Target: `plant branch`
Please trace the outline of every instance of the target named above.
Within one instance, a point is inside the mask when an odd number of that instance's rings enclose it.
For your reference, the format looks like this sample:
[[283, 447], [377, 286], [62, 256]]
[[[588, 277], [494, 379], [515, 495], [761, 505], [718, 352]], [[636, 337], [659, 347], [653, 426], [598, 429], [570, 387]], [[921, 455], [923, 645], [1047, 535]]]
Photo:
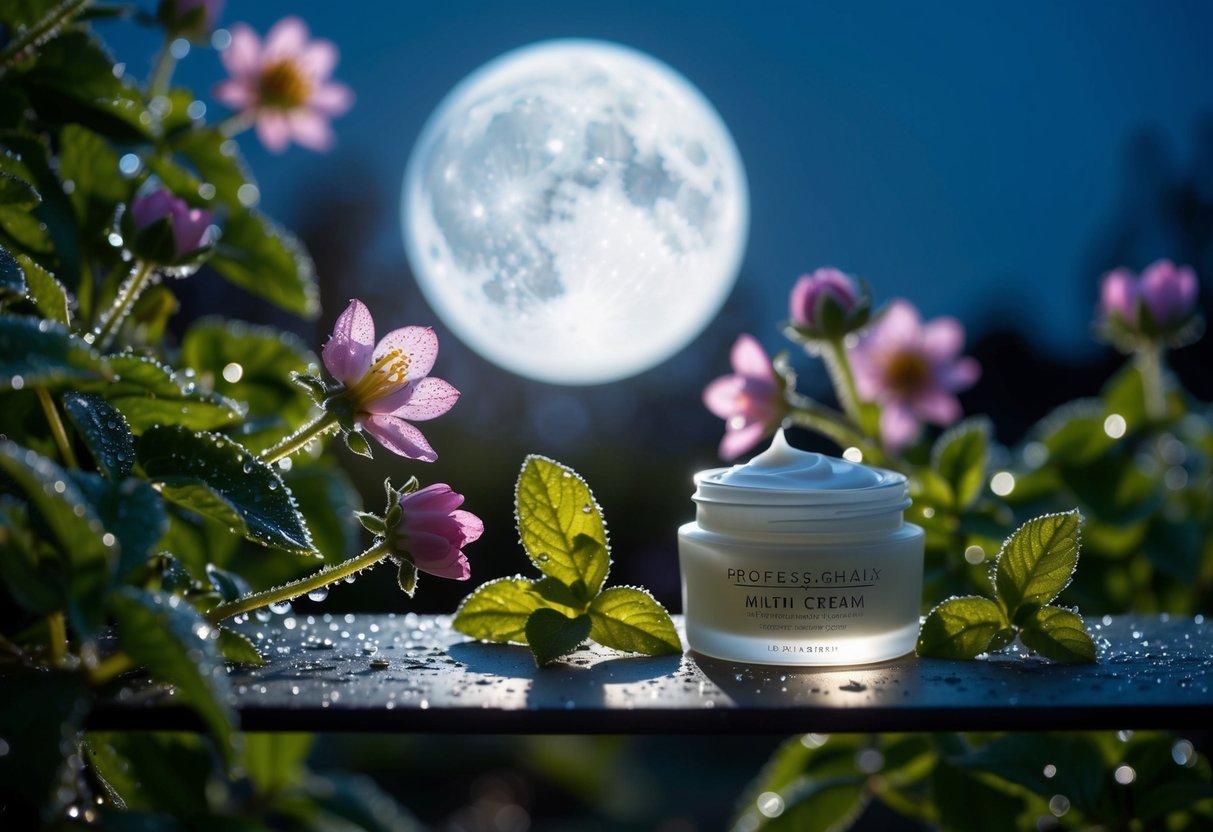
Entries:
[[178, 60], [172, 54], [172, 37], [166, 37], [156, 57], [152, 72], [148, 81], [148, 97], [151, 98], [167, 94], [174, 71]]
[[1136, 363], [1142, 378], [1145, 410], [1150, 422], [1159, 423], [1166, 419], [1167, 411], [1163, 366], [1162, 347], [1156, 343], [1150, 343], [1139, 348], [1135, 353]]
[[49, 614], [47, 621], [49, 633], [49, 646], [53, 666], [62, 666], [66, 660], [67, 638], [65, 618], [62, 610]]
[[387, 539], [379, 538], [374, 545], [361, 554], [342, 563], [326, 567], [307, 577], [271, 589], [258, 592], [218, 605], [206, 613], [205, 617], [211, 624], [217, 624], [227, 618], [238, 615], [266, 606], [295, 598], [312, 591], [320, 589], [376, 564], [393, 551]]
[[78, 462], [73, 450], [62, 419], [51, 395], [45, 388], [37, 387], [36, 392], [39, 401], [50, 427], [54, 440], [65, 465], [69, 468], [78, 468]]
[[152, 273], [152, 264], [141, 260], [119, 289], [118, 294], [95, 333], [94, 343], [100, 351], [106, 351], [117, 332], [119, 326], [129, 313], [135, 301], [147, 287], [148, 279]]
[[334, 431], [340, 426], [336, 417], [329, 413], [324, 412], [311, 422], [305, 425], [297, 431], [281, 440], [273, 446], [261, 452], [258, 457], [261, 461], [272, 463], [289, 456], [306, 447], [309, 443]]
[[45, 14], [41, 19], [24, 30], [0, 52], [0, 77], [8, 69], [26, 58], [28, 54], [56, 36], [63, 27], [67, 25], [90, 4], [92, 0], [64, 0]]
[[859, 397], [853, 372], [841, 338], [829, 340], [827, 349], [822, 355], [840, 403], [844, 411], [856, 425], [862, 425], [859, 407]]

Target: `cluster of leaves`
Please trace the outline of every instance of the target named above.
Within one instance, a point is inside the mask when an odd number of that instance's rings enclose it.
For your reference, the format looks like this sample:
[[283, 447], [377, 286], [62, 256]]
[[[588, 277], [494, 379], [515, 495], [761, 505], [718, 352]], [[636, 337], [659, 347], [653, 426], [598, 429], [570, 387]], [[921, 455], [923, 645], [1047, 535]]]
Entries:
[[[318, 302], [311, 261], [298, 241], [252, 207], [257, 190], [234, 141], [198, 117], [189, 89], [148, 92], [124, 75], [88, 24], [87, 3], [29, 0], [0, 7], [0, 605], [0, 675], [6, 698], [0, 721], [3, 802], [10, 819], [22, 817], [19, 807], [40, 807], [45, 819], [70, 807], [121, 808], [125, 792], [106, 778], [135, 764], [121, 751], [142, 741], [78, 734], [96, 697], [112, 692], [119, 674], [135, 666], [175, 689], [175, 700], [199, 713], [225, 768], [239, 759], [224, 660], [260, 662], [256, 649], [239, 633], [214, 626], [202, 613], [248, 592], [250, 583], [280, 582], [358, 551], [357, 492], [332, 459], [312, 453], [279, 466], [262, 453], [306, 423], [315, 410], [307, 393], [290, 383], [291, 374], [314, 373], [320, 362], [299, 338], [273, 328], [207, 317], [170, 336], [169, 319], [179, 307], [171, 279], [143, 291], [108, 337], [97, 336], [137, 263], [122, 237], [120, 217], [151, 178], [212, 215], [222, 234], [195, 280], [224, 280], [293, 314], [314, 317]], [[209, 771], [211, 750], [190, 758]]]
[[1076, 510], [1067, 513], [1041, 516], [1023, 525], [1006, 540], [992, 570], [995, 597], [967, 596], [950, 598], [934, 608], [922, 624], [917, 646], [918, 655], [955, 659], [969, 659], [1010, 645], [1018, 637], [1025, 646], [1050, 659], [1066, 662], [1095, 662], [1095, 645], [1077, 612], [1050, 604], [1070, 581], [1078, 562], [1080, 546], [1079, 526], [1081, 518]]
[[1203, 828], [1213, 822], [1213, 788], [1209, 761], [1186, 740], [1165, 733], [1098, 733], [970, 735], [945, 734], [807, 735], [790, 739], [777, 751], [741, 801], [733, 829], [810, 832], [849, 828], [873, 802], [936, 829], [946, 830], [1001, 829], [1038, 830], [1042, 818], [1062, 829]]
[[632, 587], [603, 588], [610, 568], [609, 544], [601, 511], [585, 481], [570, 468], [534, 454], [525, 460], [515, 491], [517, 525], [524, 551], [543, 577], [535, 580], [520, 575], [484, 583], [463, 601], [452, 624], [459, 631], [481, 640], [528, 645], [539, 665], [548, 664], [575, 649], [588, 638], [608, 648], [650, 655], [676, 654], [682, 651], [681, 641], [667, 612], [646, 590]]

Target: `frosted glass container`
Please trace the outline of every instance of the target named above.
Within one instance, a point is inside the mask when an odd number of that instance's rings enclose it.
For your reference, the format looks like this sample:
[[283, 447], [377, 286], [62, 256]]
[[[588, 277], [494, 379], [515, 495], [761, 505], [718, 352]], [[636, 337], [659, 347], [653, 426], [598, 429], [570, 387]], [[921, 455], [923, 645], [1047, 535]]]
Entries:
[[793, 448], [780, 431], [769, 448], [745, 465], [703, 471], [695, 476], [696, 521], [682, 526], [678, 533], [687, 642], [691, 650], [715, 658], [751, 663], [785, 665], [849, 665], [879, 662], [912, 652], [918, 634], [923, 564], [923, 530], [902, 520], [909, 503], [907, 480], [903, 475]]

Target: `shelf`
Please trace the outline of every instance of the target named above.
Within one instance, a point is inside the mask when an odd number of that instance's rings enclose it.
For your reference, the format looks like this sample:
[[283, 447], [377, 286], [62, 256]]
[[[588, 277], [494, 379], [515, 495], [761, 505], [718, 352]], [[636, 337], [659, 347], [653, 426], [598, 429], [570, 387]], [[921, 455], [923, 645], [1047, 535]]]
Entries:
[[[969, 663], [907, 657], [873, 666], [821, 669], [744, 665], [689, 655], [658, 658], [634, 657], [595, 647], [578, 651], [554, 667], [538, 669], [526, 648], [476, 643], [451, 630], [448, 617], [405, 615], [293, 615], [239, 625], [269, 660], [263, 668], [235, 667], [228, 670], [242, 727], [254, 731], [313, 731], [499, 733], [766, 733], [961, 730], [1029, 730], [1190, 728], [1205, 725], [1213, 697], [1213, 624], [1201, 617], [1121, 616], [1087, 620], [1100, 652], [1097, 665], [1065, 666], [1014, 653]], [[145, 689], [100, 706], [89, 722], [97, 728], [164, 729], [196, 727], [198, 722], [160, 689]]]

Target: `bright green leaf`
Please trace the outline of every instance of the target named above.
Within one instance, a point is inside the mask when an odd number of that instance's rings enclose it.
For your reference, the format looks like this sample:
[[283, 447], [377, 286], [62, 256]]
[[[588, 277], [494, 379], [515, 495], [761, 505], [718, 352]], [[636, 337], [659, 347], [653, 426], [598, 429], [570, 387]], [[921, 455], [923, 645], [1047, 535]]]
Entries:
[[[218, 644], [219, 650], [225, 661], [233, 663], [254, 666], [263, 666], [266, 662], [250, 639], [241, 633], [231, 629], [219, 628]], [[249, 737], [254, 735], [246, 735], [246, 742]]]
[[1008, 622], [998, 604], [990, 599], [974, 596], [950, 598], [937, 606], [928, 614], [921, 628], [916, 648], [919, 656], [950, 659], [971, 659], [988, 650], [996, 633], [1008, 626]]
[[1065, 465], [1080, 466], [1099, 458], [1118, 441], [1107, 434], [1104, 429], [1104, 423], [1107, 413], [1103, 403], [1095, 399], [1082, 399], [1072, 401], [1056, 409], [1039, 422], [1032, 438], [1044, 445], [1051, 462]]
[[534, 582], [518, 576], [513, 578], [501, 578], [483, 584], [463, 600], [454, 617], [452, 625], [455, 630], [480, 640], [505, 643], [526, 644], [526, 625], [531, 614], [546, 605], [543, 598], [533, 590]]
[[[957, 761], [964, 769], [983, 771], [1042, 795], [1063, 794], [1082, 812], [1087, 813], [1097, 809], [1104, 786], [1105, 764], [1099, 749], [1090, 736], [1014, 732], [996, 738]], [[1045, 774], [1046, 765], [1052, 768], [1050, 776]]]
[[56, 322], [67, 326], [71, 324], [71, 298], [66, 288], [50, 273], [24, 254], [19, 254], [15, 257], [22, 269], [26, 280], [28, 297], [42, 316]]
[[1041, 516], [1028, 521], [1013, 533], [1004, 544], [995, 567], [995, 585], [998, 597], [1009, 618], [1014, 621], [1021, 606], [1043, 606], [1053, 600], [1069, 582], [1077, 564], [1080, 546], [1079, 528], [1081, 516], [1076, 509], [1068, 512]]
[[86, 343], [58, 323], [23, 316], [5, 315], [0, 318], [0, 391], [37, 386], [52, 388], [80, 382], [108, 378], [111, 373], [106, 361]]
[[245, 415], [241, 404], [216, 393], [202, 389], [193, 380], [150, 357], [129, 353], [121, 353], [107, 357], [108, 365], [115, 377], [112, 382], [102, 385], [89, 385], [85, 388], [100, 393], [126, 416], [132, 430], [137, 434], [159, 425], [171, 424], [196, 430], [207, 430], [234, 425]]
[[249, 733], [244, 736], [244, 746], [241, 756], [241, 766], [258, 791], [264, 795], [274, 795], [294, 786], [306, 792], [305, 783], [309, 773], [306, 766], [306, 761], [314, 740], [314, 734], [274, 732], [270, 733]]
[[595, 642], [612, 649], [649, 655], [677, 654], [682, 652], [682, 644], [668, 612], [645, 590], [631, 587], [614, 587], [604, 591], [591, 602], [589, 614], [592, 622], [591, 637]]
[[224, 522], [251, 540], [301, 554], [315, 554], [309, 531], [292, 495], [273, 466], [258, 459], [237, 443], [225, 436], [172, 426], [152, 428], [143, 435], [138, 446], [138, 458], [150, 480], [159, 484], [165, 498], [182, 506]]
[[1094, 643], [1084, 626], [1083, 619], [1075, 612], [1060, 607], [1045, 606], [1036, 610], [1032, 617], [1021, 625], [1020, 638], [1025, 646], [1046, 657], [1060, 662], [1073, 663], [1095, 663], [1096, 652]]
[[248, 184], [256, 186], [240, 152], [238, 141], [227, 136], [219, 128], [209, 127], [183, 131], [172, 138], [172, 145], [174, 150], [190, 163], [199, 178], [215, 187], [216, 199], [234, 208], [242, 209], [245, 203], [241, 202], [241, 186]]
[[749, 824], [744, 827], [771, 832], [840, 832], [849, 828], [863, 812], [870, 798], [865, 787], [865, 778], [859, 775], [828, 778], [801, 777], [778, 794], [782, 802], [782, 811], [770, 818], [758, 811], [751, 810], [756, 826]]
[[78, 124], [67, 124], [60, 133], [59, 158], [59, 176], [64, 183], [70, 183], [69, 196], [80, 228], [100, 239], [102, 230], [113, 222], [115, 206], [128, 200], [133, 185], [120, 173], [118, 155], [104, 138]]
[[81, 393], [65, 393], [62, 400], [67, 415], [79, 433], [102, 474], [113, 480], [121, 480], [129, 475], [135, 460], [134, 439], [125, 416], [98, 395]]
[[520, 538], [529, 558], [543, 573], [569, 586], [582, 581], [590, 598], [598, 594], [606, 578], [610, 561], [605, 527], [600, 510], [587, 484], [572, 469], [544, 457], [533, 455], [527, 457], [517, 483], [515, 495]]
[[231, 735], [235, 722], [226, 670], [218, 651], [215, 631], [190, 604], [175, 596], [126, 588], [111, 596], [111, 610], [116, 621], [120, 648], [156, 680], [173, 685], [176, 692], [173, 700], [193, 708], [202, 719], [225, 760], [230, 760], [232, 755]]
[[548, 608], [540, 608], [531, 613], [526, 623], [525, 630], [527, 642], [539, 666], [544, 666], [577, 648], [589, 636], [592, 624], [589, 615], [580, 615], [575, 618], [570, 618], [555, 610]]
[[950, 485], [956, 501], [956, 507], [963, 510], [971, 506], [979, 497], [985, 484], [989, 455], [990, 421], [984, 418], [972, 418], [964, 421], [945, 432], [935, 444], [932, 453], [932, 466]]
[[26, 210], [36, 207], [41, 201], [41, 197], [35, 187], [25, 180], [4, 171], [0, 169], [0, 204]]

